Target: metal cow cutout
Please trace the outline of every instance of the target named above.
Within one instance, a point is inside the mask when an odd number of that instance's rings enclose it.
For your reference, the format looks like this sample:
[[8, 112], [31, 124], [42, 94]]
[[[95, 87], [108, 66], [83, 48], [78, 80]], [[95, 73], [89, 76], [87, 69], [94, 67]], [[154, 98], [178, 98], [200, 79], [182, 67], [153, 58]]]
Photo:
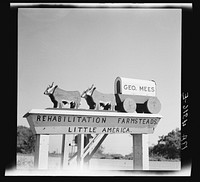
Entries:
[[79, 106], [81, 101], [81, 96], [79, 91], [66, 91], [62, 89], [60, 89], [56, 84], [55, 86], [53, 81], [52, 85], [49, 85], [45, 91], [44, 94], [49, 96], [54, 105], [53, 107], [56, 108], [59, 106], [59, 108], [63, 108], [64, 105], [68, 103], [69, 105], [70, 103], [70, 108], [74, 108], [78, 109]]
[[86, 90], [82, 93], [81, 97], [86, 99], [87, 104], [89, 105], [90, 109], [94, 109], [99, 110], [100, 106], [104, 106], [105, 109], [105, 107], [110, 108], [107, 106], [109, 105], [104, 103], [109, 103], [110, 106], [111, 104], [111, 110], [114, 111], [115, 109], [116, 102], [115, 99], [115, 95], [113, 94], [105, 94], [100, 92], [96, 90], [96, 86], [95, 88], [93, 84], [91, 87]]

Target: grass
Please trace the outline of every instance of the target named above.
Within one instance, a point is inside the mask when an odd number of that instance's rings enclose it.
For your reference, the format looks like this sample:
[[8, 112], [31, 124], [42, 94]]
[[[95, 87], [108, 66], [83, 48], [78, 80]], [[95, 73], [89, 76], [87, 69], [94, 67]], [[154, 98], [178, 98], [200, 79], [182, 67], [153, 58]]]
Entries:
[[164, 158], [166, 157], [158, 156], [150, 156], [149, 159], [149, 161], [163, 161], [176, 162], [180, 162], [180, 158], [170, 159]]
[[[132, 170], [133, 166], [133, 164], [132, 160], [120, 159], [102, 159], [92, 158], [90, 162], [90, 167], [91, 169], [116, 170]], [[150, 158], [149, 167], [150, 170], [180, 170], [180, 161], [174, 160], [168, 161], [170, 160], [161, 159], [155, 159]], [[17, 169], [34, 169], [34, 156], [30, 154], [18, 154], [17, 157]], [[48, 163], [49, 165], [49, 169], [60, 169], [60, 162], [61, 156], [59, 155], [49, 155], [49, 159]]]
[[17, 168], [20, 169], [18, 168], [22, 169], [24, 168], [26, 169], [33, 168], [34, 166], [34, 158], [32, 154], [17, 154]]

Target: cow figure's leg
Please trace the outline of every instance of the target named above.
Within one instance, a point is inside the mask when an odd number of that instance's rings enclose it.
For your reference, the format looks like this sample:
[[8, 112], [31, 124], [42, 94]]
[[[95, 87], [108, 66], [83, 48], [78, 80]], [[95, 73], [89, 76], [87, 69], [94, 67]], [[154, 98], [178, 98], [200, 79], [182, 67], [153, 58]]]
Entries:
[[54, 103], [53, 108], [57, 108], [58, 104], [58, 102], [54, 102], [53, 105]]
[[114, 106], [115, 108], [114, 104], [111, 103], [111, 111], [114, 111]]
[[62, 103], [59, 103], [59, 108], [62, 108]]
[[70, 101], [72, 102], [69, 102], [69, 108], [71, 109], [72, 107], [72, 109], [76, 108], [76, 103], [74, 101]]
[[114, 101], [110, 104], [112, 104], [111, 107], [112, 107], [112, 111], [115, 111], [116, 102]]
[[79, 107], [79, 103], [77, 102], [75, 102], [75, 109], [78, 109]]
[[98, 102], [96, 102], [95, 110], [99, 110], [100, 106], [100, 103]]
[[78, 104], [77, 109], [80, 107], [81, 103], [79, 101]]
[[112, 110], [112, 103], [108, 102], [106, 105], [106, 110]]

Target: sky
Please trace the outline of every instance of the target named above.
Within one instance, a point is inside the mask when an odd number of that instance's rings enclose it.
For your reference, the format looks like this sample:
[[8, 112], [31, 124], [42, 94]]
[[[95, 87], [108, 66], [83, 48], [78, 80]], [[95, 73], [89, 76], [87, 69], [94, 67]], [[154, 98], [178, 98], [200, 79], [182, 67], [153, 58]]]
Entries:
[[[54, 106], [49, 97], [43, 94], [48, 85], [53, 82], [61, 88], [65, 90], [77, 90], [82, 92], [94, 83], [98, 91], [105, 93], [114, 93], [114, 81], [118, 76], [129, 78], [149, 80], [155, 80], [157, 85], [157, 96], [161, 103], [161, 110], [159, 114], [163, 116], [156, 128], [153, 134], [149, 134], [149, 146], [156, 144], [160, 136], [165, 135], [177, 127], [181, 129], [181, 120], [180, 116], [181, 108], [181, 9], [125, 9], [121, 8], [117, 9], [88, 9], [84, 8], [68, 9], [19, 8], [18, 15], [18, 91], [17, 124], [29, 127], [27, 120], [22, 116], [32, 109], [42, 109]], [[129, 154], [132, 150], [132, 137], [127, 134], [113, 134], [108, 136], [103, 143], [104, 151], [110, 153], [114, 153]], [[59, 136], [51, 136], [50, 141], [50, 150], [60, 151], [59, 146], [61, 142]], [[84, 99], [82, 99], [80, 108], [88, 108]]]

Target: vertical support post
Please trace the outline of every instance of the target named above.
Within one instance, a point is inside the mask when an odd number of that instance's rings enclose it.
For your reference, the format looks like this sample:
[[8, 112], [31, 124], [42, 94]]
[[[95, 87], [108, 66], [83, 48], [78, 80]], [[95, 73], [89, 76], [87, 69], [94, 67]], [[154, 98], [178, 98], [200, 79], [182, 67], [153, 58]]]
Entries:
[[142, 146], [143, 160], [143, 170], [149, 170], [149, 142], [148, 144], [149, 139], [149, 135], [147, 134], [142, 134]]
[[68, 134], [63, 134], [62, 137], [62, 142], [61, 157], [61, 166], [63, 169], [67, 169], [69, 165], [68, 166], [69, 152], [69, 145], [70, 141], [69, 140], [69, 136], [66, 135]]
[[77, 139], [77, 165], [81, 168], [83, 168], [83, 164], [84, 160], [83, 162], [83, 156], [82, 158], [84, 151], [84, 134], [78, 134]]
[[34, 167], [38, 169], [48, 169], [48, 158], [49, 142], [49, 135], [42, 135], [36, 134], [36, 141], [34, 157]]
[[[89, 160], [87, 160], [87, 159], [89, 155], [88, 153], [84, 158], [83, 160], [84, 162], [85, 167], [89, 168]], [[85, 149], [85, 145], [86, 147], [89, 142], [90, 138], [90, 134], [87, 134], [84, 142], [84, 147]]]
[[144, 136], [144, 134], [134, 134], [132, 135], [133, 137], [133, 169], [136, 170], [147, 170], [149, 167], [149, 162], [148, 145], [148, 136]]

